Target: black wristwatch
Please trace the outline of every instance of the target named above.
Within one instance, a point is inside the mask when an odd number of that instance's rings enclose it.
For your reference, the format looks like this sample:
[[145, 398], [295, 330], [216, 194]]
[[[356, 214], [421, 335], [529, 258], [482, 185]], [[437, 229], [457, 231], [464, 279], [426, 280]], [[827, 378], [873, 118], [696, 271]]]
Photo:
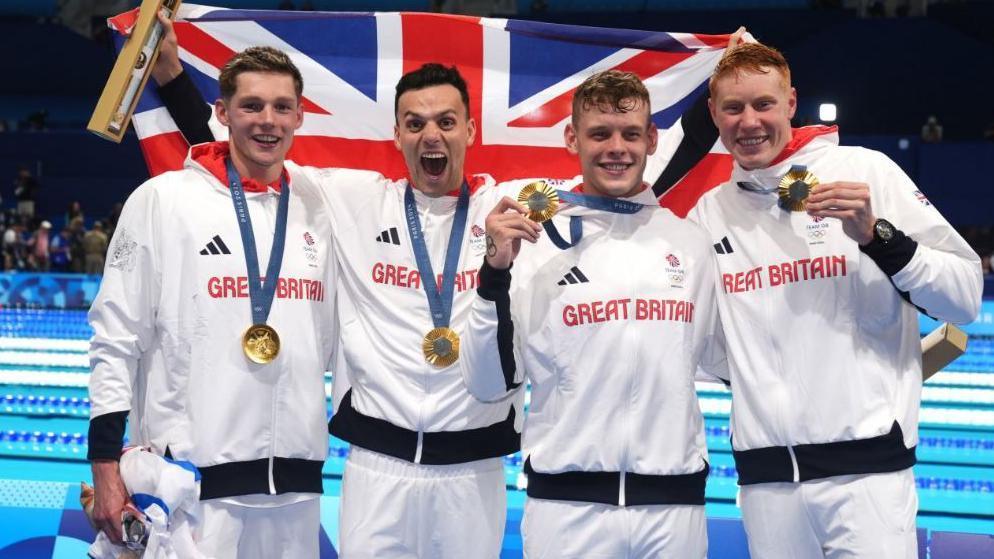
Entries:
[[896, 235], [897, 231], [893, 224], [884, 219], [877, 219], [873, 226], [873, 242], [882, 245], [886, 245], [893, 240]]

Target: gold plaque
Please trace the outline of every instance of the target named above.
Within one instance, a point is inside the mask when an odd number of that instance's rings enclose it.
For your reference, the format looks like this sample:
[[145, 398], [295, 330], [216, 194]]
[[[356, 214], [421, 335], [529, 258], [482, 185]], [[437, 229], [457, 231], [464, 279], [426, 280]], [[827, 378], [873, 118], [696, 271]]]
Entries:
[[806, 206], [807, 199], [813, 187], [820, 183], [818, 180], [810, 171], [805, 170], [791, 169], [781, 180], [778, 187], [778, 205], [785, 210], [794, 211], [804, 211]]
[[174, 18], [182, 0], [142, 0], [138, 19], [118, 56], [86, 129], [106, 139], [120, 143], [126, 130], [144, 87], [150, 75], [150, 69], [157, 59], [163, 33], [162, 26], [158, 21], [156, 15], [160, 9], [165, 9], [169, 18]]
[[458, 334], [453, 330], [447, 327], [440, 327], [432, 330], [424, 336], [422, 347], [424, 355], [427, 361], [434, 366], [441, 368], [450, 366], [458, 360], [459, 354], [459, 346], [460, 340]]
[[270, 326], [266, 324], [254, 324], [247, 329], [243, 335], [242, 342], [242, 348], [247, 358], [251, 361], [260, 364], [266, 364], [272, 362], [276, 357], [280, 350], [281, 344], [279, 336], [275, 330]]
[[922, 359], [922, 372], [923, 382], [927, 380], [940, 371], [965, 352], [968, 344], [968, 336], [964, 331], [954, 325], [948, 323], [944, 323], [936, 329], [921, 339]]
[[527, 207], [529, 211], [527, 217], [532, 220], [539, 223], [547, 221], [555, 214], [559, 204], [559, 198], [556, 190], [552, 188], [544, 181], [536, 181], [525, 186], [520, 192], [517, 201]]

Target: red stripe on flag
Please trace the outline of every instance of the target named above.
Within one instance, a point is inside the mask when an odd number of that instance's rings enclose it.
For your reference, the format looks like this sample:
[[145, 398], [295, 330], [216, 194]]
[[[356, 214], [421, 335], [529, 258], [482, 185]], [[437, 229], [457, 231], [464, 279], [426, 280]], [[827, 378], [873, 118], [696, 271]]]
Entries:
[[695, 53], [687, 52], [667, 52], [645, 51], [616, 66], [615, 69], [634, 73], [644, 80], [648, 78], [656, 75], [693, 56]]
[[731, 36], [727, 34], [719, 35], [694, 34], [694, 37], [705, 44], [711, 47], [716, 47], [723, 48], [727, 46]]
[[176, 131], [144, 138], [140, 142], [140, 147], [142, 151], [151, 176], [155, 176], [168, 171], [177, 170], [182, 168], [188, 149], [188, 144], [180, 132]]
[[[190, 22], [176, 22], [174, 27], [179, 45], [192, 54], [218, 69], [222, 68], [236, 53], [226, 45], [217, 40], [206, 32]], [[320, 114], [332, 114], [303, 96], [302, 103], [305, 112]]]
[[660, 205], [669, 209], [676, 215], [682, 218], [686, 216], [703, 194], [715, 187], [727, 181], [731, 175], [733, 164], [733, 158], [727, 154], [710, 153], [688, 172], [686, 176], [660, 198]]
[[[515, 127], [528, 128], [553, 126], [572, 114], [572, 101], [575, 88], [560, 95], [533, 111], [510, 122], [508, 126]], [[643, 79], [656, 75], [692, 56], [694, 53], [668, 53], [652, 51], [645, 51], [617, 65], [613, 69], [634, 73]]]
[[[410, 13], [402, 13], [402, 29], [404, 58], [403, 73], [410, 72], [429, 62], [440, 62], [448, 66], [455, 65], [467, 83], [470, 102], [470, 115], [477, 123], [477, 142], [480, 142], [481, 132], [482, 71], [483, 61], [482, 28], [479, 23], [479, 18], [464, 16]], [[442, 36], [446, 40], [438, 40]]]
[[567, 151], [564, 146], [554, 147], [541, 147], [517, 145], [478, 145], [469, 149], [467, 159], [467, 168], [469, 173], [489, 173], [499, 182], [510, 180], [534, 177], [553, 178], [573, 178], [581, 172], [578, 159]]
[[368, 140], [321, 136], [296, 136], [286, 158], [300, 165], [320, 167], [336, 167], [356, 169], [369, 169], [375, 165], [374, 170], [390, 178], [399, 179], [407, 176], [406, 166], [402, 156], [395, 147], [392, 140]]
[[107, 19], [107, 25], [119, 33], [125, 36], [130, 36], [131, 32], [139, 17], [140, 8], [135, 8], [133, 9]]
[[176, 22], [174, 26], [179, 45], [199, 58], [216, 68], [220, 68], [236, 53], [209, 34], [190, 22]]

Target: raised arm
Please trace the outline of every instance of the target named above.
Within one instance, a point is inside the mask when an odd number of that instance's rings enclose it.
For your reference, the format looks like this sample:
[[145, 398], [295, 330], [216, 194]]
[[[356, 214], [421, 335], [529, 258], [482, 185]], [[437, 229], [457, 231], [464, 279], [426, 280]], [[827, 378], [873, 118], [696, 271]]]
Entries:
[[[681, 116], [678, 122], [682, 136], [675, 144], [661, 141], [646, 170], [645, 181], [652, 185], [653, 191], [657, 197], [661, 196], [674, 186], [707, 154], [718, 139], [719, 133], [711, 118], [707, 105], [708, 93], [703, 91]], [[756, 42], [744, 27], [740, 27], [730, 37], [726, 52], [742, 42]]]
[[215, 139], [208, 125], [211, 115], [211, 110], [182, 66], [179, 59], [177, 38], [171, 21], [160, 13], [158, 17], [165, 33], [161, 44], [159, 57], [152, 69], [152, 77], [159, 86], [158, 93], [180, 131], [190, 145], [213, 141]]

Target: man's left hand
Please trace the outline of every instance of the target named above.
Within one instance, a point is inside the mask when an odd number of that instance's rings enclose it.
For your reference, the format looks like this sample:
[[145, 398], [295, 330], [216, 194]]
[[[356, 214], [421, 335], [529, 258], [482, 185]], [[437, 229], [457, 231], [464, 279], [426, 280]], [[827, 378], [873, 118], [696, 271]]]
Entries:
[[873, 240], [873, 227], [876, 220], [872, 210], [869, 187], [866, 183], [844, 182], [840, 181], [816, 185], [807, 200], [806, 209], [809, 215], [816, 217], [835, 217], [842, 221], [843, 229], [846, 234], [860, 245], [865, 245]]

